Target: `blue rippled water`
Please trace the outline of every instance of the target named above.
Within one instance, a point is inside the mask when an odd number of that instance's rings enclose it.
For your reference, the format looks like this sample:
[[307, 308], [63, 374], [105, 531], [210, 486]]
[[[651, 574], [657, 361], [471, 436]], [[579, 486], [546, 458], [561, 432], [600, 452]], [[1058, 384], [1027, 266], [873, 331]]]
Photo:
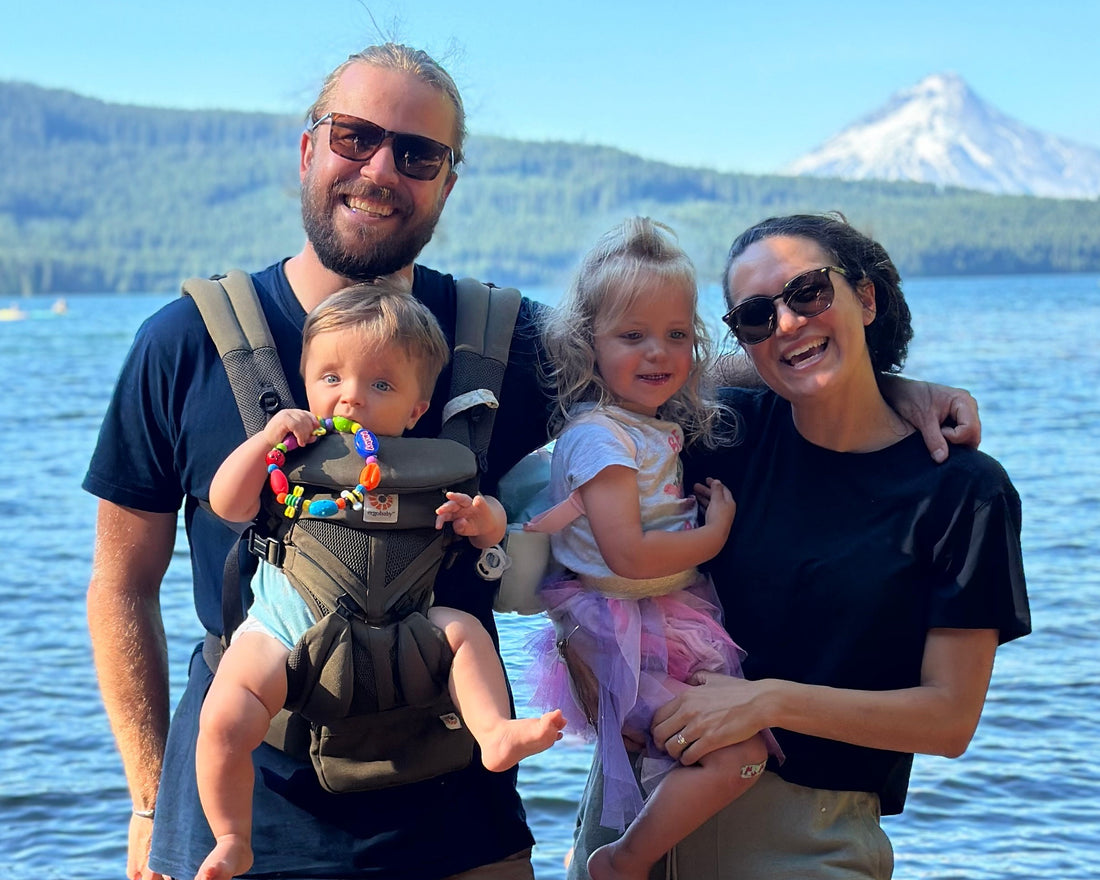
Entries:
[[[896, 878], [970, 880], [1043, 877], [1079, 880], [1100, 876], [1100, 560], [1100, 455], [1095, 451], [1100, 432], [1100, 275], [913, 280], [906, 287], [917, 328], [908, 373], [969, 388], [979, 398], [984, 424], [983, 449], [998, 458], [1010, 473], [1025, 503], [1024, 545], [1035, 633], [999, 651], [988, 704], [971, 749], [959, 760], [917, 756], [906, 812], [883, 821], [897, 852]], [[124, 876], [129, 797], [96, 687], [85, 623], [83, 599], [89, 573], [95, 503], [78, 488], [119, 364], [141, 319], [166, 299], [155, 296], [83, 296], [70, 298], [68, 315], [48, 317], [49, 301], [24, 300], [31, 319], [0, 323], [0, 604], [0, 695], [0, 877], [21, 880], [121, 880]], [[521, 788], [535, 837], [538, 880], [559, 879], [590, 752], [585, 744], [567, 740], [522, 765]], [[200, 635], [191, 607], [182, 536], [162, 596], [177, 687], [191, 646]], [[500, 621], [507, 660], [514, 661], [534, 621], [511, 616]], [[709, 290], [704, 303], [713, 320], [720, 311], [718, 291]]]

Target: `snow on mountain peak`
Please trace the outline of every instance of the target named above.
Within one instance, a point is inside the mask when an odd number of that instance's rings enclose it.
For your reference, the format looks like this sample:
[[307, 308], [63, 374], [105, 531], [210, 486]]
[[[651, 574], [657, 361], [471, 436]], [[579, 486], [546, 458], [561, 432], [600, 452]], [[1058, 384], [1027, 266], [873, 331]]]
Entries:
[[852, 124], [819, 147], [782, 169], [781, 173], [852, 179], [910, 180], [945, 186], [958, 186], [998, 193], [1026, 194], [1062, 198], [1091, 198], [1100, 196], [1100, 150], [1070, 142], [1033, 129], [1005, 115], [976, 95], [957, 73], [945, 72], [929, 75], [915, 85], [893, 94], [883, 106]]

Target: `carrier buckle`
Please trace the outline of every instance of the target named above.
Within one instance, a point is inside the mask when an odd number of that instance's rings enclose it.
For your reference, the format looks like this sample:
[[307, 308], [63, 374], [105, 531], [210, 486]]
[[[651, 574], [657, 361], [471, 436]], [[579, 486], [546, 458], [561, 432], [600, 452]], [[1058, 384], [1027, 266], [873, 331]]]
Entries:
[[365, 613], [359, 604], [348, 594], [344, 592], [337, 600], [334, 612], [349, 621], [354, 618], [361, 620], [365, 620]]
[[247, 547], [248, 551], [254, 555], [277, 567], [281, 567], [285, 554], [285, 548], [280, 540], [260, 535], [254, 530], [250, 530], [248, 534]]

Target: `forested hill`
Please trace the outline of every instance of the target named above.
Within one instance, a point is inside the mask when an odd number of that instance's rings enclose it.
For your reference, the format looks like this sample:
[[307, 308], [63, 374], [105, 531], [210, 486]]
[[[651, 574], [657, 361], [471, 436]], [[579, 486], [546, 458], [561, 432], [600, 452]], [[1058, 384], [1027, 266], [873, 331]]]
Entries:
[[[298, 251], [302, 240], [297, 189], [299, 118], [257, 113], [167, 110], [111, 104], [22, 83], [0, 82], [0, 294], [174, 290], [183, 277], [235, 267], [255, 269]], [[906, 274], [1100, 271], [1100, 202], [997, 196], [913, 184], [854, 182], [719, 173], [652, 162], [609, 148], [563, 143], [534, 143], [474, 136], [441, 223], [423, 261], [456, 274], [472, 274], [501, 284], [550, 285], [562, 283], [583, 249], [602, 231], [628, 214], [645, 213], [672, 224], [698, 264], [702, 281], [717, 281], [729, 242], [746, 225], [767, 216], [801, 210], [842, 210], [855, 225], [880, 238]]]

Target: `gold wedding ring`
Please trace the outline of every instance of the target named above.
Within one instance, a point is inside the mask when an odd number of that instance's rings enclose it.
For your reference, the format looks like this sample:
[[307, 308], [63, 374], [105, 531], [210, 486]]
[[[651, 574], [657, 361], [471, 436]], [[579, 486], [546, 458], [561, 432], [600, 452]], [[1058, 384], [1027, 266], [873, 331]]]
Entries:
[[678, 733], [672, 738], [678, 745], [682, 747], [687, 747], [688, 743], [682, 732]]

